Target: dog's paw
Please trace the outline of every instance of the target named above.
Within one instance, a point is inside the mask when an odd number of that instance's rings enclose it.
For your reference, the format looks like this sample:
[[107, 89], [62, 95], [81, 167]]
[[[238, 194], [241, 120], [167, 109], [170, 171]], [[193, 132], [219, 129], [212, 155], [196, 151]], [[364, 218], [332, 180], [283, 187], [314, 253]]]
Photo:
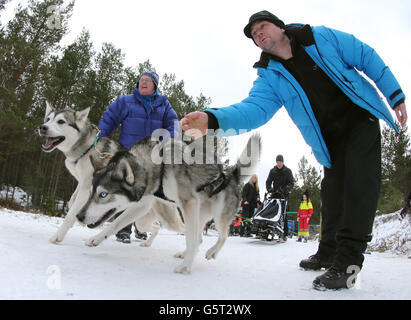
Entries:
[[184, 259], [185, 255], [185, 251], [181, 251], [183, 252], [178, 252], [173, 256], [176, 258], [180, 259]]
[[150, 247], [151, 245], [151, 243], [149, 242], [142, 242], [141, 244], [140, 242], [140, 247]]
[[207, 252], [205, 256], [205, 257], [207, 260], [216, 259], [216, 256], [217, 254], [213, 252], [214, 253], [209, 253]]
[[63, 238], [63, 236], [61, 236], [58, 232], [52, 236], [49, 240], [50, 242], [54, 244], [58, 244], [58, 243], [62, 242]]
[[209, 260], [217, 258], [217, 252], [216, 252], [213, 250], [208, 250], [206, 254], [206, 259]]
[[91, 247], [95, 247], [99, 245], [102, 241], [101, 239], [97, 238], [91, 238], [85, 241], [85, 245]]
[[178, 266], [174, 269], [175, 274], [176, 273], [178, 273], [187, 275], [191, 274], [191, 269], [190, 267], [183, 264], [182, 264]]
[[216, 259], [218, 253], [218, 249], [217, 251], [216, 248], [213, 247], [209, 249], [206, 253], [205, 257], [207, 260]]

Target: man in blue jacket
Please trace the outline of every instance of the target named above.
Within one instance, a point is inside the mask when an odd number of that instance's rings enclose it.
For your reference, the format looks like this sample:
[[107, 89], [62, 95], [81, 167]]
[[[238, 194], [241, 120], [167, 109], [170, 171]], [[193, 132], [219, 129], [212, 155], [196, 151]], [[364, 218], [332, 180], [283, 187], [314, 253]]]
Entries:
[[381, 167], [381, 141], [379, 119], [386, 121], [392, 128], [397, 129], [390, 112], [372, 84], [360, 75], [360, 71], [364, 72], [375, 84], [385, 97], [390, 107], [395, 111], [398, 120], [403, 127], [407, 119], [404, 93], [390, 70], [374, 50], [351, 35], [325, 27], [312, 27], [308, 25], [285, 25], [278, 17], [267, 11], [261, 11], [251, 16], [243, 32], [262, 50], [261, 58], [254, 66], [257, 70], [258, 76], [247, 98], [241, 102], [228, 107], [191, 113], [182, 120], [183, 129], [194, 137], [206, 134], [224, 135], [228, 131], [251, 130], [264, 125], [283, 105], [299, 129], [316, 158], [324, 167], [324, 178], [321, 185], [322, 211], [322, 230], [321, 239], [317, 253], [300, 262], [301, 268], [317, 270], [324, 268], [329, 269], [314, 280], [313, 285], [317, 290], [328, 289], [350, 288], [363, 264], [363, 253], [370, 240], [379, 192]]
[[[174, 130], [178, 121], [177, 115], [166, 97], [160, 95], [157, 89], [158, 85], [159, 77], [154, 71], [146, 71], [140, 77], [133, 94], [125, 95], [114, 101], [104, 113], [97, 127], [101, 130], [100, 137], [110, 136], [113, 131], [121, 124], [121, 132], [119, 138], [120, 144], [127, 149], [143, 138], [150, 135], [157, 129], [166, 129], [172, 138], [177, 134]], [[126, 243], [130, 243], [130, 237], [132, 224], [117, 232], [117, 240]], [[136, 237], [141, 238], [146, 237], [136, 230]]]

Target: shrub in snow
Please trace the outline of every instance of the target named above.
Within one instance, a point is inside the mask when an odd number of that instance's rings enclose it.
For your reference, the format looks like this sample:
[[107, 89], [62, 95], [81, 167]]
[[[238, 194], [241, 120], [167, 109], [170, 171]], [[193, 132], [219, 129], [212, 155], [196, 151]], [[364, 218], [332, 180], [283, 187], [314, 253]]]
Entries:
[[389, 251], [398, 254], [402, 254], [411, 255], [411, 215], [407, 214], [401, 222], [398, 217], [399, 211], [394, 213], [378, 216], [375, 219], [373, 231], [373, 238], [368, 247], [370, 250], [379, 251]]

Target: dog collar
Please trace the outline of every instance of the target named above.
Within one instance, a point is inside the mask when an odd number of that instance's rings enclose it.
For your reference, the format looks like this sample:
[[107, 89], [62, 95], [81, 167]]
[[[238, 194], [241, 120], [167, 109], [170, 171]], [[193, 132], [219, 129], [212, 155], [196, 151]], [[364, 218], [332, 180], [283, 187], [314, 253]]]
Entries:
[[83, 159], [83, 156], [87, 154], [91, 149], [92, 147], [93, 149], [94, 144], [94, 142], [87, 150], [80, 155], [81, 156], [77, 158], [74, 162], [76, 165], [80, 159], [81, 160], [82, 157]]

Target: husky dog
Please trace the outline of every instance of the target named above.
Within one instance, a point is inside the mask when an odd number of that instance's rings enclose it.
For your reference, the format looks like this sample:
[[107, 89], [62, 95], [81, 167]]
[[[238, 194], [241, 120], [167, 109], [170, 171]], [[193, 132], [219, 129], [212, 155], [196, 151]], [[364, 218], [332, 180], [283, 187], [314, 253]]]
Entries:
[[[89, 197], [92, 181], [94, 171], [107, 165], [110, 156], [120, 149], [120, 145], [107, 137], [97, 138], [99, 132], [97, 127], [93, 126], [88, 120], [89, 108], [79, 111], [75, 111], [71, 109], [55, 110], [47, 101], [47, 107], [43, 124], [36, 129], [37, 133], [46, 139], [41, 149], [46, 152], [51, 152], [57, 148], [64, 153], [66, 158], [65, 163], [66, 167], [73, 176], [78, 182], [77, 188], [72, 195], [69, 202], [69, 210], [63, 223], [57, 232], [49, 239], [53, 243], [58, 243], [62, 241], [68, 231], [73, 225], [76, 220], [76, 216]], [[179, 232], [183, 232], [184, 225], [175, 206], [168, 206], [154, 201], [152, 210], [146, 211], [147, 215], [139, 215], [135, 221], [137, 228], [141, 231], [147, 231], [152, 233], [150, 238], [145, 242], [140, 245], [144, 246], [150, 246], [155, 237], [158, 233], [160, 228], [158, 221], [166, 228]]]
[[[98, 245], [105, 239], [147, 212], [155, 199], [154, 194], [161, 184], [166, 198], [175, 201], [183, 213], [185, 226], [186, 250], [174, 256], [185, 259], [174, 271], [178, 273], [189, 274], [191, 270], [192, 264], [202, 239], [202, 229], [205, 223], [213, 218], [215, 222], [219, 235], [217, 242], [206, 253], [206, 259], [215, 259], [226, 240], [229, 227], [234, 217], [240, 198], [239, 182], [254, 173], [260, 156], [260, 135], [253, 135], [248, 142], [247, 146], [238, 160], [236, 165], [224, 171], [221, 164], [188, 164], [184, 161], [166, 161], [167, 155], [174, 155], [183, 154], [186, 160], [186, 155], [192, 153], [190, 146], [181, 141], [171, 138], [159, 144], [149, 138], [145, 138], [136, 144], [128, 151], [117, 152], [106, 167], [95, 172], [92, 185], [92, 192], [87, 202], [77, 216], [78, 220], [90, 227], [95, 227], [114, 216], [122, 212], [111, 225], [91, 239], [89, 245]], [[248, 151], [254, 147], [258, 147], [257, 151], [248, 156]], [[245, 164], [247, 157], [250, 161]]]

